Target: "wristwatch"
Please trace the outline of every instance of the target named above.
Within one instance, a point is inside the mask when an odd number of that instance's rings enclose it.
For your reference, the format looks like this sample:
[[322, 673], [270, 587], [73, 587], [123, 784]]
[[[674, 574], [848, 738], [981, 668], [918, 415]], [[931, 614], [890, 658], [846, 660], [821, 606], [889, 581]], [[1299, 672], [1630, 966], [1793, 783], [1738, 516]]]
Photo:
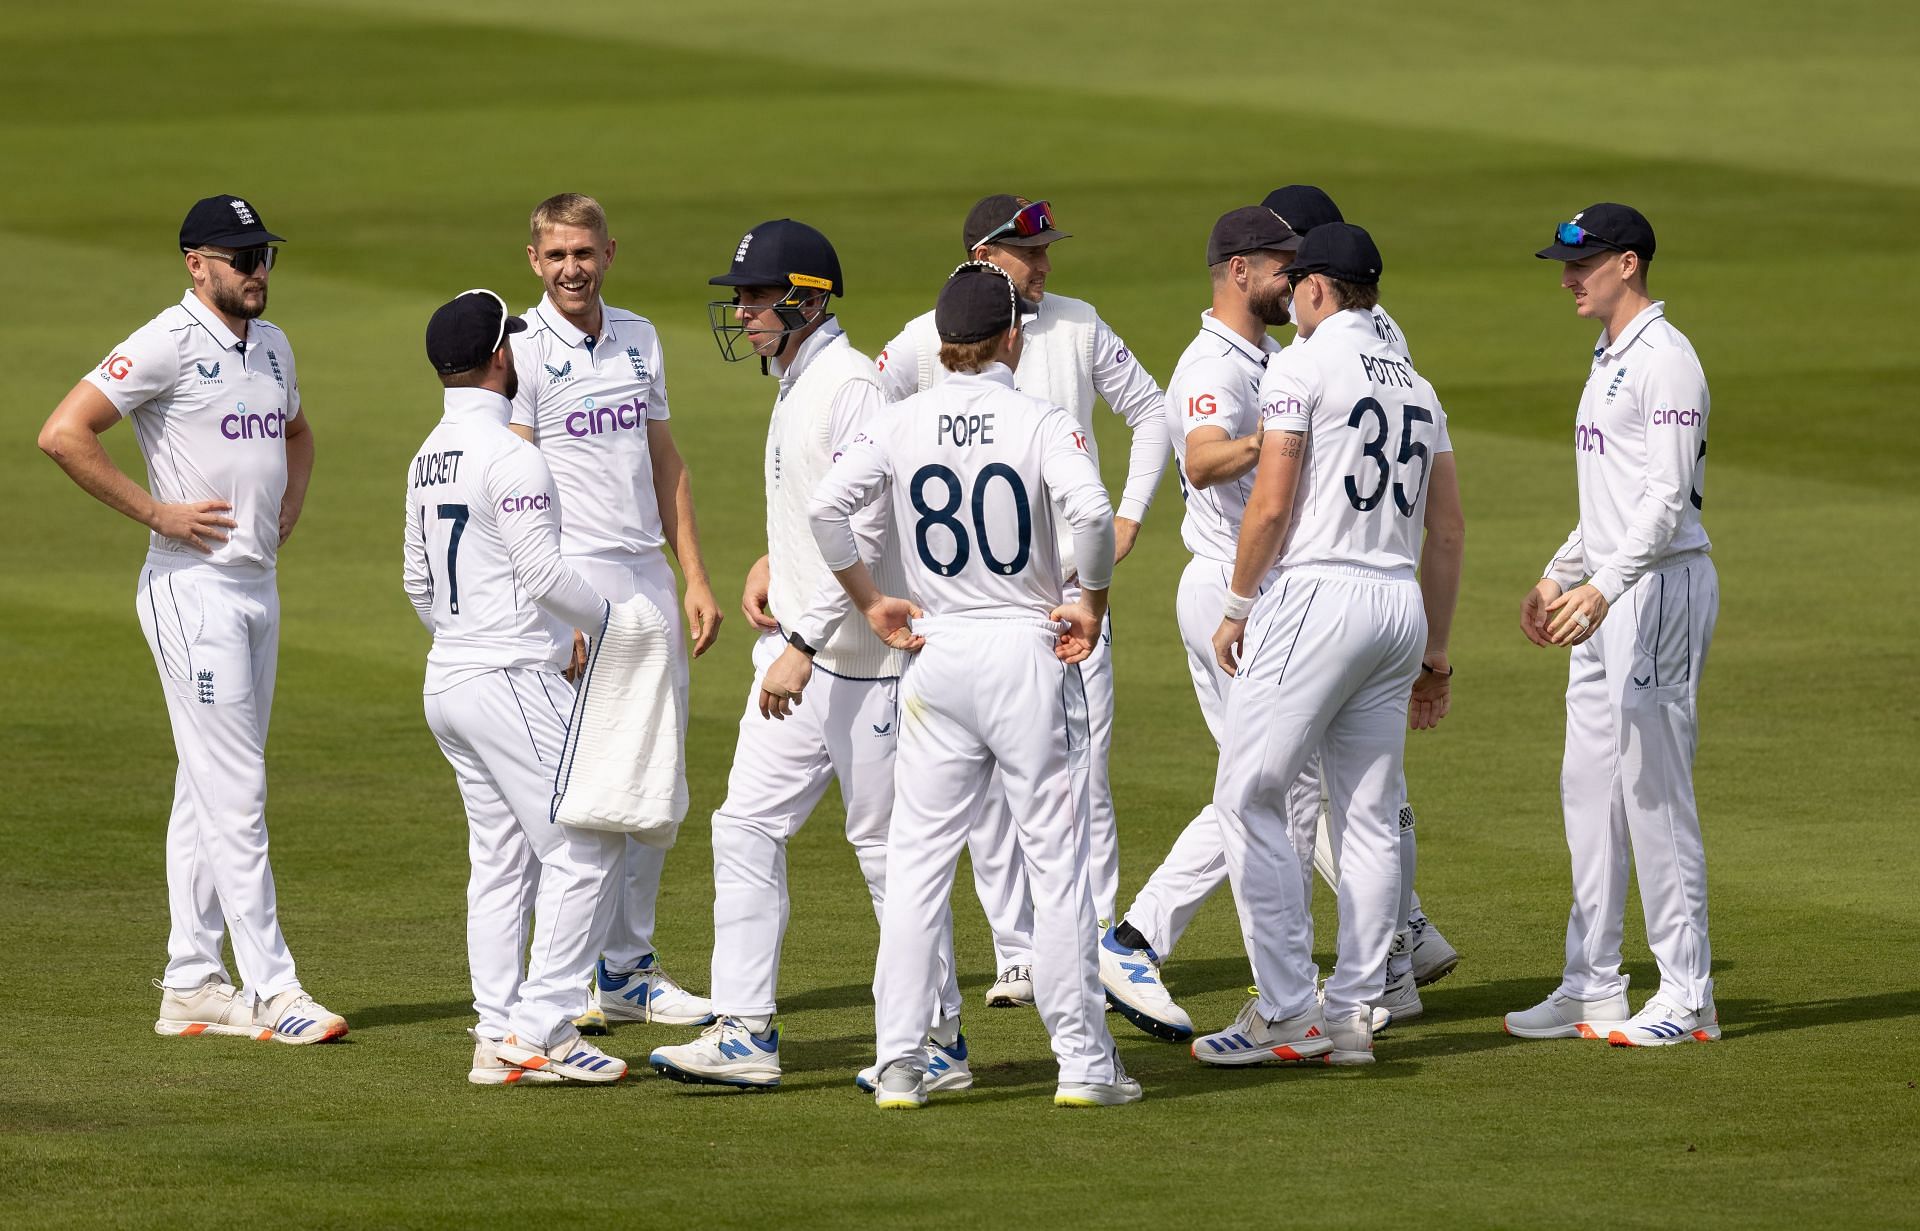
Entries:
[[807, 643], [798, 632], [788, 634], [787, 641], [789, 645], [811, 658], [815, 656], [817, 652], [815, 648]]

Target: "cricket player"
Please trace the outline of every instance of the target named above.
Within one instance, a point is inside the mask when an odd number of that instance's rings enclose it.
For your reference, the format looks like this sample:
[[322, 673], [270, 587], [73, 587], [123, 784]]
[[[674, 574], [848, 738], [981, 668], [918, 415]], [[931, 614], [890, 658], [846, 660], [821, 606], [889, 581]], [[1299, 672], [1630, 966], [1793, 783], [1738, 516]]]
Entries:
[[[275, 681], [279, 624], [276, 555], [300, 519], [314, 460], [314, 437], [301, 403], [294, 354], [283, 331], [262, 319], [280, 237], [268, 230], [250, 201], [221, 194], [195, 202], [180, 227], [179, 244], [191, 285], [184, 297], [120, 343], [60, 401], [41, 430], [38, 444], [85, 492], [152, 531], [135, 595], [138, 617], [158, 669], [179, 761], [165, 847], [170, 927], [157, 1034], [176, 1036], [221, 1035], [304, 1044], [339, 1039], [349, 1026], [304, 992], [281, 929], [268, 850], [265, 752]], [[115, 465], [98, 437], [124, 418], [131, 420], [149, 476], [145, 490]], [[231, 942], [243, 985], [236, 989], [222, 959], [223, 932]]]
[[[1222, 1066], [1324, 1057], [1333, 1064], [1371, 1063], [1374, 1005], [1384, 990], [1390, 948], [1403, 917], [1397, 814], [1406, 799], [1402, 766], [1406, 728], [1431, 726], [1447, 712], [1451, 667], [1446, 656], [1465, 536], [1445, 415], [1431, 386], [1375, 332], [1371, 316], [1383, 261], [1367, 231], [1345, 223], [1326, 223], [1309, 231], [1286, 272], [1302, 342], [1269, 361], [1259, 389], [1265, 433], [1214, 647], [1221, 668], [1233, 675], [1214, 802], [1257, 990], [1230, 1028], [1192, 1042], [1195, 1059]], [[1340, 871], [1338, 962], [1318, 1001], [1304, 863], [1312, 839], [1287, 799], [1303, 766], [1317, 749], [1333, 812], [1345, 821]]]
[[[754, 650], [755, 677], [742, 718], [725, 801], [713, 816], [715, 940], [712, 961], [714, 1023], [693, 1042], [653, 1050], [649, 1063], [672, 1080], [755, 1089], [777, 1088], [781, 1077], [776, 1001], [778, 968], [790, 907], [786, 876], [786, 845], [805, 823], [830, 781], [838, 779], [846, 810], [846, 829], [878, 915], [885, 897], [889, 822], [894, 806], [894, 757], [901, 719], [897, 693], [903, 655], [872, 636], [827, 568], [808, 526], [809, 499], [837, 457], [880, 414], [884, 403], [873, 362], [851, 345], [829, 305], [845, 289], [837, 253], [824, 235], [804, 223], [781, 218], [753, 227], [736, 246], [729, 271], [709, 280], [734, 296], [709, 305], [710, 323], [727, 361], [756, 357], [779, 384], [765, 445], [768, 552], [761, 564], [769, 580], [772, 628], [763, 630]], [[959, 1021], [960, 995], [952, 973], [950, 920], [934, 943], [945, 956], [945, 988], [927, 994], [920, 1015], [920, 1042], [937, 1057], [945, 1088], [965, 1088], [972, 1080]], [[887, 509], [876, 509], [856, 525], [863, 560], [897, 588], [903, 575]]]
[[[1126, 481], [1115, 517], [1116, 557], [1123, 560], [1132, 547], [1167, 460], [1168, 444], [1161, 388], [1122, 340], [1087, 302], [1046, 292], [1052, 243], [1071, 237], [1055, 227], [1050, 203], [997, 193], [977, 201], [964, 220], [963, 243], [970, 256], [1006, 270], [1026, 298], [1040, 305], [1038, 317], [1024, 332], [1025, 357], [1016, 374], [1017, 388], [1067, 411], [1087, 436], [1089, 452], [1098, 467], [1097, 444], [1092, 433], [1096, 395], [1125, 420], [1132, 434]], [[999, 976], [986, 996], [992, 1006], [1032, 1005], [1032, 910], [1024, 869], [1016, 856], [1013, 821], [992, 792], [970, 844], [977, 892], [993, 928]], [[1108, 775], [1114, 704], [1110, 620], [1081, 672], [1087, 691], [1093, 743], [1090, 762], [1091, 844], [1096, 906], [1100, 920], [1114, 919], [1119, 875], [1117, 828]], [[946, 379], [933, 312], [913, 319], [880, 355], [881, 382], [890, 400], [897, 401]], [[1057, 549], [1068, 581], [1075, 575], [1076, 565], [1064, 527]]]
[[[601, 286], [617, 252], [602, 205], [590, 196], [565, 192], [542, 201], [531, 214], [527, 259], [546, 292], [526, 316], [527, 331], [512, 336], [519, 390], [514, 402], [511, 430], [541, 447], [562, 498], [561, 546], [568, 564], [613, 603], [644, 596], [673, 632], [673, 671], [684, 742], [689, 674], [673, 572], [662, 548], [670, 546], [686, 579], [684, 604], [696, 658], [714, 642], [721, 619], [702, 560], [689, 476], [671, 432], [660, 340], [648, 319], [604, 303]], [[578, 1024], [586, 1033], [605, 1033], [609, 1020], [701, 1025], [712, 1019], [709, 1002], [681, 988], [661, 966], [653, 941], [660, 879], [667, 851], [629, 837], [587, 1015]], [[574, 669], [584, 662], [584, 638], [575, 634]]]
[[[1561, 984], [1543, 1003], [1505, 1017], [1506, 1032], [1522, 1038], [1604, 1037], [1616, 1046], [1656, 1046], [1721, 1038], [1711, 976], [1704, 850], [1692, 778], [1701, 676], [1717, 618], [1719, 587], [1702, 518], [1709, 392], [1695, 351], [1647, 290], [1656, 237], [1646, 217], [1630, 206], [1601, 202], [1559, 225], [1540, 258], [1564, 262], [1561, 285], [1572, 294], [1577, 315], [1602, 324], [1573, 431], [1580, 514], [1578, 523], [1522, 604], [1521, 629], [1535, 645], [1571, 647], [1561, 790], [1574, 887]], [[1645, 912], [1647, 939], [1658, 965], [1660, 986], [1639, 1012], [1629, 1016], [1621, 950], [1630, 847]]]
[[422, 622], [433, 634], [423, 689], [426, 720], [456, 776], [469, 822], [468, 952], [478, 1021], [470, 1080], [473, 1084], [613, 1083], [625, 1076], [627, 1065], [582, 1039], [572, 1020], [583, 1011], [610, 882], [624, 849], [624, 834], [551, 823], [550, 806], [573, 698], [562, 672], [569, 660], [573, 628], [602, 629], [609, 605], [561, 556], [561, 496], [541, 452], [507, 429], [517, 379], [509, 336], [526, 328], [491, 290], [466, 292], [434, 312], [426, 331], [426, 353], [445, 387], [444, 413], [408, 466], [405, 505], [404, 588]]
[[[1023, 357], [1023, 320], [1039, 309], [997, 265], [969, 260], [946, 281], [935, 308], [940, 360], [950, 378], [879, 417], [821, 484], [813, 500], [813, 527], [822, 555], [872, 629], [892, 645], [918, 651], [904, 677], [895, 805], [876, 981], [877, 1107], [924, 1106], [929, 1089], [924, 1026], [957, 858], [990, 791], [1004, 791], [1034, 890], [1034, 993], [1059, 1065], [1058, 1106], [1100, 1106], [1138, 1101], [1141, 1087], [1122, 1071], [1103, 1017], [1094, 946], [1095, 915], [1083, 794], [1089, 735], [1080, 669], [1099, 635], [1115, 551], [1112, 514], [1084, 428], [1064, 411], [1016, 390], [1013, 374]], [[911, 603], [879, 582], [860, 551], [851, 517], [888, 496], [896, 522], [915, 547], [908, 565]], [[1079, 573], [1075, 601], [1067, 602], [1056, 538], [1056, 510], [1069, 529]]]

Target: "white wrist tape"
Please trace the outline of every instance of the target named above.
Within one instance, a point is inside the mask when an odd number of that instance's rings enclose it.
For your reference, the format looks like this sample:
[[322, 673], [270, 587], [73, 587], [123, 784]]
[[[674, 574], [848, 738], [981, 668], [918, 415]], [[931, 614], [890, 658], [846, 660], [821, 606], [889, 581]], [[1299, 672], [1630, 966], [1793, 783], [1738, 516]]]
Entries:
[[1247, 619], [1255, 598], [1239, 595], [1229, 588], [1223, 609], [1223, 618], [1231, 620], [1242, 620]]

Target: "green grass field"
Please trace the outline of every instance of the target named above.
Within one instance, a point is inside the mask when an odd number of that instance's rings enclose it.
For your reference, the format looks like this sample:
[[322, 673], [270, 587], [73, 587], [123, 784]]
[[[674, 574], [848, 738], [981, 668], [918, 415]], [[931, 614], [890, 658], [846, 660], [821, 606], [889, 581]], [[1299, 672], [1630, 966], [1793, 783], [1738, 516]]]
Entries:
[[[494, 0], [48, 6], [0, 5], [0, 252], [8, 341], [0, 648], [6, 978], [0, 980], [0, 1225], [20, 1226], [990, 1225], [1913, 1225], [1920, 1038], [1915, 611], [1912, 288], [1920, 269], [1920, 18], [1888, 3], [1618, 4], [1602, 12], [1472, 3], [1237, 8], [1101, 5], [584, 6], [560, 12]], [[600, 195], [622, 243], [608, 298], [651, 315], [665, 338], [677, 436], [693, 468], [707, 555], [730, 623], [694, 672], [689, 821], [666, 873], [660, 938], [668, 967], [704, 990], [711, 931], [707, 812], [719, 803], [750, 665], [737, 588], [763, 541], [759, 458], [770, 383], [718, 360], [700, 307], [744, 228], [793, 214], [835, 238], [852, 288], [841, 316], [869, 352], [933, 299], [969, 203], [989, 190], [1050, 197], [1074, 239], [1055, 250], [1054, 289], [1092, 300], [1163, 381], [1207, 303], [1202, 244], [1214, 216], [1293, 179], [1324, 184], [1386, 252], [1385, 300], [1449, 408], [1470, 521], [1454, 715], [1409, 745], [1427, 907], [1467, 959], [1362, 1072], [1211, 1072], [1110, 1018], [1147, 1101], [1102, 1115], [1054, 1111], [1047, 1041], [1032, 1012], [969, 1010], [978, 1086], [912, 1117], [877, 1116], [850, 1079], [870, 1055], [873, 923], [832, 797], [790, 851], [795, 903], [782, 980], [786, 1084], [767, 1098], [700, 1092], [644, 1074], [605, 1092], [469, 1088], [462, 811], [419, 710], [424, 637], [399, 590], [401, 471], [439, 407], [419, 338], [432, 306], [477, 283], [529, 304], [539, 290], [520, 255], [527, 209], [561, 189]], [[152, 1035], [166, 927], [161, 844], [175, 758], [131, 598], [143, 533], [80, 494], [32, 445], [44, 415], [111, 345], [181, 293], [172, 236], [189, 201], [219, 190], [246, 193], [290, 240], [269, 315], [291, 334], [320, 454], [306, 517], [282, 558], [283, 636], [269, 811], [284, 923], [308, 987], [353, 1023], [346, 1044], [309, 1050]], [[1568, 430], [1593, 335], [1533, 251], [1558, 219], [1599, 198], [1638, 203], [1660, 228], [1655, 287], [1704, 360], [1716, 409], [1705, 512], [1724, 586], [1699, 755], [1724, 1042], [1644, 1053], [1508, 1040], [1498, 1015], [1544, 996], [1557, 978], [1568, 881], [1557, 799], [1563, 657], [1522, 641], [1516, 604], [1576, 514]], [[1179, 499], [1170, 479], [1116, 588], [1120, 713], [1114, 767], [1128, 896], [1207, 795], [1214, 767], [1175, 637]], [[1230, 902], [1212, 902], [1167, 972], [1204, 1029], [1231, 1018], [1247, 977]], [[991, 979], [986, 927], [966, 889], [955, 899], [969, 1000]], [[634, 1061], [688, 1031], [627, 1026], [610, 1049]], [[1633, 902], [1627, 932], [1635, 984], [1654, 984]], [[138, 476], [131, 431], [108, 440]]]

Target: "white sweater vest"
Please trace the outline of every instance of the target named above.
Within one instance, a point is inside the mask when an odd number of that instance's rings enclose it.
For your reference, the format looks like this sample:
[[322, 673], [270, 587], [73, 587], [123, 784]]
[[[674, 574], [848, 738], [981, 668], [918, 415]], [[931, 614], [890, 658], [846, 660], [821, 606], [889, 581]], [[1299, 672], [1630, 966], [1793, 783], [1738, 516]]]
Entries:
[[[765, 458], [771, 611], [782, 622], [804, 613], [821, 585], [837, 586], [810, 531], [809, 508], [812, 494], [832, 465], [831, 410], [835, 393], [850, 380], [879, 386], [875, 364], [841, 335], [814, 354], [788, 393], [776, 404], [769, 428]], [[891, 678], [901, 675], [904, 655], [887, 647], [855, 611], [816, 652], [815, 665], [836, 675], [861, 679]], [[905, 572], [898, 556], [898, 535], [888, 533], [888, 549], [881, 559], [864, 559], [879, 588], [888, 595], [906, 596]], [[882, 513], [890, 518], [890, 502], [882, 501]]]

